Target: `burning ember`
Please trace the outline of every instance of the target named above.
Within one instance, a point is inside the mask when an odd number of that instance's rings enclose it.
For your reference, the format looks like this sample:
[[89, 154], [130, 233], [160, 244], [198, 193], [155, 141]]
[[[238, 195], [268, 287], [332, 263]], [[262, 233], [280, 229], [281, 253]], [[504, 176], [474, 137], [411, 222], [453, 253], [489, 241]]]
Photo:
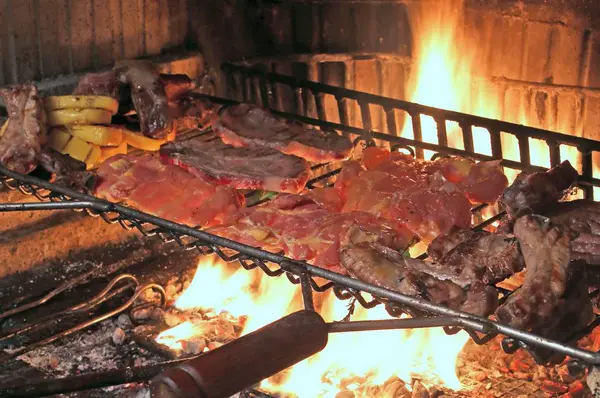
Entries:
[[[366, 385], [375, 386], [382, 385], [391, 378], [397, 377], [407, 382], [414, 378], [421, 380], [425, 385], [429, 383], [453, 389], [461, 389], [461, 384], [456, 375], [455, 365], [457, 356], [468, 339], [468, 335], [464, 331], [450, 337], [438, 328], [407, 331], [383, 331], [330, 334], [328, 346], [320, 353], [263, 383], [262, 389], [292, 394], [301, 392], [303, 396], [334, 396], [342, 389], [357, 389]], [[174, 306], [179, 309], [218, 313], [227, 312], [226, 316], [231, 322], [244, 325], [240, 335], [249, 333], [303, 307], [299, 288], [289, 283], [285, 277], [273, 278], [265, 277], [262, 271], [250, 272], [240, 269], [232, 273], [227, 272], [227, 265], [213, 257], [207, 257], [200, 262], [192, 283], [175, 302]], [[186, 342], [206, 333], [203, 322], [186, 321], [160, 334], [155, 340], [177, 351], [181, 350]], [[316, 299], [320, 307], [319, 312], [327, 322], [343, 319], [348, 313], [347, 303], [338, 300], [330, 292]], [[369, 311], [358, 307], [350, 319], [357, 320], [389, 319], [390, 317], [381, 305]]]

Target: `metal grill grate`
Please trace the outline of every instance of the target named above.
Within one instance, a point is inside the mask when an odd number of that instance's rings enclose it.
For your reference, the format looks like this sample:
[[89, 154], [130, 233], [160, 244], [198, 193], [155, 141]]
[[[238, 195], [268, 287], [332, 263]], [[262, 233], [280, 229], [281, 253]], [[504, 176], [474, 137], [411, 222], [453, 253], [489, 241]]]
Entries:
[[[17, 189], [27, 195], [33, 195], [43, 203], [20, 203], [0, 204], [0, 211], [13, 211], [66, 209], [83, 210], [112, 224], [118, 224], [127, 229], [136, 229], [146, 236], [156, 236], [167, 242], [175, 241], [185, 250], [195, 249], [204, 254], [215, 253], [226, 262], [238, 262], [247, 270], [259, 268], [270, 277], [285, 275], [292, 283], [301, 285], [306, 309], [313, 309], [312, 293], [333, 290], [338, 299], [354, 299], [367, 309], [383, 303], [393, 316], [404, 312], [414, 314], [415, 318], [364, 322], [346, 322], [336, 325], [339, 331], [443, 326], [448, 334], [465, 329], [479, 345], [500, 334], [507, 336], [504, 347], [507, 352], [531, 345], [549, 349], [556, 353], [573, 357], [590, 364], [600, 364], [600, 354], [577, 348], [480, 317], [446, 308], [418, 298], [408, 296], [276, 254], [228, 240], [193, 228], [52, 184], [34, 177], [13, 172], [0, 165], [0, 183], [13, 190]], [[591, 177], [591, 152], [600, 151], [600, 143], [584, 139], [439, 109], [309, 82], [299, 82], [289, 77], [263, 73], [255, 70], [229, 65], [224, 68], [235, 73], [239, 82], [246, 81], [260, 93], [266, 93], [262, 104], [267, 105], [273, 102], [272, 88], [273, 84], [288, 84], [303, 97], [302, 90], [309, 90], [316, 100], [325, 92], [335, 95], [340, 107], [340, 117], [344, 118], [343, 110], [350, 99], [357, 101], [367, 115], [369, 104], [383, 104], [387, 116], [395, 109], [404, 109], [411, 115], [415, 131], [419, 131], [419, 115], [432, 115], [440, 127], [448, 120], [458, 121], [463, 131], [472, 132], [472, 126], [485, 127], [490, 131], [507, 132], [516, 136], [525, 148], [530, 137], [544, 140], [551, 150], [561, 144], [576, 146], [583, 156], [584, 166], [580, 184], [590, 197], [593, 186], [600, 186], [600, 180]], [[480, 160], [487, 160], [493, 157], [475, 153], [468, 144], [470, 134], [466, 134], [465, 150], [413, 140], [338, 123], [315, 119], [311, 117], [276, 111], [279, 115], [324, 129], [334, 130], [367, 142], [373, 139], [389, 142], [391, 146], [415, 148], [415, 155], [422, 156], [422, 150], [431, 150], [441, 154], [451, 154], [471, 157]], [[325, 165], [317, 165], [312, 168], [321, 174], [309, 182], [308, 188], [329, 184], [340, 168], [329, 170]], [[540, 169], [532, 166], [526, 152], [522, 150], [520, 162], [504, 161], [504, 166], [524, 170]], [[499, 140], [491, 140], [495, 155], [501, 155]], [[498, 214], [479, 224], [480, 228], [502, 217]], [[552, 165], [560, 162], [560, 151], [552, 154]], [[444, 143], [445, 128], [439, 127], [439, 142]], [[394, 132], [395, 120], [389, 116], [388, 128]], [[212, 98], [216, 101], [226, 104], [236, 103], [231, 100]], [[320, 285], [314, 278], [320, 278], [328, 281]], [[318, 114], [319, 101], [315, 100]], [[364, 116], [367, 126], [369, 118]], [[362, 293], [371, 294], [369, 298]], [[474, 212], [481, 210], [480, 205]]]

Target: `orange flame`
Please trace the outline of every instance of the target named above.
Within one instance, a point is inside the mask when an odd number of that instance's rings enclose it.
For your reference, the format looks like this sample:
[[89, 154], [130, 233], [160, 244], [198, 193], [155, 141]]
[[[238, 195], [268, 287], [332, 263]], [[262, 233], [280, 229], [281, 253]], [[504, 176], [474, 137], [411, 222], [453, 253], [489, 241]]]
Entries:
[[[448, 336], [440, 329], [424, 329], [411, 331], [386, 331], [343, 333], [330, 335], [328, 346], [320, 353], [298, 364], [286, 372], [285, 377], [263, 382], [262, 388], [285, 393], [295, 393], [304, 396], [334, 397], [345, 380], [354, 377], [361, 377], [372, 386], [380, 385], [395, 376], [408, 381], [414, 376], [455, 389], [460, 389], [461, 385], [455, 373], [455, 359], [469, 337], [466, 333]], [[291, 283], [283, 276], [276, 278], [263, 277], [262, 271], [246, 271], [226, 272], [227, 265], [208, 256], [200, 261], [193, 281], [174, 304], [180, 309], [204, 309], [216, 312], [225, 311], [237, 317], [247, 315], [242, 335], [249, 333], [303, 307], [299, 288]], [[178, 351], [182, 349], [181, 342], [203, 333], [202, 328], [190, 322], [185, 322], [159, 334], [156, 341]], [[320, 312], [326, 321], [341, 320], [348, 312], [347, 303], [338, 300], [329, 292], [323, 298]], [[389, 316], [381, 306], [370, 310], [357, 308], [351, 320], [389, 319]]]

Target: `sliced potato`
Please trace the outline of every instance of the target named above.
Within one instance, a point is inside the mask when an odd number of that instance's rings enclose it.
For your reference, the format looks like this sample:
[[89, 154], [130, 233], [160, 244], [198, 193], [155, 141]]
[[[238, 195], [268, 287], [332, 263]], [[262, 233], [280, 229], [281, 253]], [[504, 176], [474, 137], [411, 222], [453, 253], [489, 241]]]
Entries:
[[71, 138], [71, 135], [62, 129], [57, 128], [53, 128], [50, 132], [49, 137], [49, 141], [48, 141], [50, 148], [54, 149], [55, 151], [62, 152]]
[[100, 109], [64, 109], [47, 112], [47, 124], [52, 127], [64, 125], [80, 124], [87, 125], [107, 125], [111, 123], [112, 118], [112, 114], [108, 111]]
[[102, 155], [102, 150], [99, 146], [93, 145], [92, 148], [85, 161], [86, 165], [86, 169], [88, 170], [92, 169], [97, 166]]
[[149, 151], [157, 151], [161, 148], [159, 147], [167, 141], [160, 139], [155, 139], [145, 136], [141, 133], [123, 129], [123, 139], [126, 143], [135, 148], [144, 150]]
[[60, 129], [65, 131], [72, 136], [78, 137], [87, 142], [101, 146], [117, 146], [122, 143], [123, 138], [122, 129], [117, 127], [94, 125], [71, 125], [67, 126], [61, 126], [54, 129]]
[[92, 145], [88, 143], [77, 137], [72, 137], [67, 144], [61, 152], [70, 156], [80, 161], [85, 162], [85, 161], [92, 149]]
[[127, 154], [127, 144], [124, 140], [119, 146], [115, 147], [103, 147], [102, 149], [102, 153], [99, 159], [98, 160], [98, 164], [103, 162], [107, 159], [113, 156], [120, 154]]
[[119, 105], [118, 101], [112, 97], [104, 96], [49, 96], [44, 99], [44, 106], [47, 111], [52, 111], [66, 109], [102, 109], [108, 111], [113, 115], [117, 113]]

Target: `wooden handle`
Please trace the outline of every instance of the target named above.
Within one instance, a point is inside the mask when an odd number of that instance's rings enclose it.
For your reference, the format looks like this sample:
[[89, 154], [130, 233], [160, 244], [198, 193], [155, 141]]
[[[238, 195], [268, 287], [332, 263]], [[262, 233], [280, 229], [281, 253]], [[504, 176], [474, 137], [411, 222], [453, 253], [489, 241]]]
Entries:
[[188, 397], [215, 398], [227, 398], [303, 360], [320, 351], [326, 346], [328, 338], [328, 327], [320, 315], [313, 311], [304, 310], [292, 314], [190, 361], [164, 372], [152, 380], [152, 398]]

